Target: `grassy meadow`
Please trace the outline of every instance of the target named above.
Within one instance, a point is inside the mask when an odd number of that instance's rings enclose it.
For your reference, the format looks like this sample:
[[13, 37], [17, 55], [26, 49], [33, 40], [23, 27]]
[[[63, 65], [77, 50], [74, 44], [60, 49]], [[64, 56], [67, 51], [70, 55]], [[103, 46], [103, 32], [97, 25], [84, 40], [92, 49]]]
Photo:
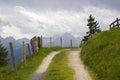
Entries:
[[114, 29], [109, 30], [111, 31], [104, 31], [100, 33], [97, 34], [82, 45], [81, 57], [83, 60], [86, 66], [87, 64], [88, 68], [94, 79], [92, 80], [120, 80], [120, 29], [118, 28]]

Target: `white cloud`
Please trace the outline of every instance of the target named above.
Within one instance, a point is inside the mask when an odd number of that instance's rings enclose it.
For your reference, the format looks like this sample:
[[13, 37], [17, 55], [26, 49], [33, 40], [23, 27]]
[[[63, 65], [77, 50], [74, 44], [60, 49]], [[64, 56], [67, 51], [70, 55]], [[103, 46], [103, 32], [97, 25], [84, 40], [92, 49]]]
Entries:
[[[2, 33], [1, 31], [0, 33], [4, 38], [8, 36], [14, 36], [14, 37], [23, 36], [20, 32], [19, 28], [18, 28], [15, 26], [11, 26], [5, 25], [7, 26], [3, 26], [1, 29]], [[7, 35], [6, 36], [6, 34], [7, 34]], [[21, 37], [21, 38], [22, 38], [23, 37]]]
[[101, 23], [99, 24], [103, 24], [101, 25], [102, 29], [109, 29], [109, 24], [113, 22], [113, 19], [114, 21], [117, 17], [120, 18], [120, 14], [119, 16], [120, 11], [114, 10], [111, 9], [111, 10], [103, 8], [97, 7], [89, 6], [84, 8], [85, 13], [94, 14], [92, 15], [96, 17], [96, 19]]
[[108, 26], [116, 17], [120, 17], [120, 16], [118, 16], [120, 12], [119, 11], [104, 9], [105, 8], [100, 8], [92, 6], [88, 6], [83, 9], [84, 10], [78, 11], [74, 11], [64, 10], [54, 11], [49, 9], [47, 10], [41, 11], [37, 11], [25, 8], [21, 6], [15, 6], [17, 7], [13, 7], [7, 8], [7, 12], [4, 8], [0, 8], [0, 19], [2, 20], [1, 23], [3, 22], [7, 24], [1, 25], [0, 26], [1, 27], [0, 30], [1, 31], [0, 33], [2, 37], [13, 36], [16, 38], [20, 38], [25, 37], [30, 38], [36, 35], [51, 36], [59, 34], [63, 34], [65, 32], [69, 32], [76, 36], [76, 35], [83, 36], [87, 30], [87, 20], [90, 14], [94, 14], [92, 15], [95, 16], [97, 21], [99, 21], [102, 28], [103, 29], [107, 29], [110, 27]]

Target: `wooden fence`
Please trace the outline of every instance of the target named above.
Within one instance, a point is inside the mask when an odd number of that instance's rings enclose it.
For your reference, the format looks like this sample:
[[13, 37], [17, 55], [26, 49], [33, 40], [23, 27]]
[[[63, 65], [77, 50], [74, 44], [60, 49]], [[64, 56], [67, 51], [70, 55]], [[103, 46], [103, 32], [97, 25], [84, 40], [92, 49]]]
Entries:
[[[23, 41], [21, 46], [18, 46], [22, 48], [22, 54], [21, 52], [22, 57], [23, 67], [27, 66], [26, 65], [26, 48], [29, 48], [28, 49], [29, 54], [28, 54], [31, 60], [32, 56], [31, 54], [30, 45], [29, 44], [25, 44], [24, 41]], [[15, 54], [18, 54], [14, 52], [15, 48], [14, 50], [15, 47], [14, 47], [12, 42], [10, 42], [9, 45], [10, 49], [9, 47], [10, 50], [12, 62], [14, 72], [16, 73], [17, 71], [16, 63], [16, 59], [14, 58], [16, 58]], [[26, 47], [26, 46], [27, 46], [28, 47]]]
[[114, 27], [116, 28], [120, 27], [120, 19], [116, 18], [116, 20], [109, 25], [110, 29]]
[[[36, 37], [33, 37], [30, 41], [30, 43], [26, 43], [23, 41], [20, 46], [14, 46], [14, 43], [10, 42], [9, 44], [9, 48], [8, 48], [10, 51], [11, 56], [10, 57], [13, 67], [14, 72], [17, 73], [17, 69], [16, 65], [17, 61], [16, 59], [21, 56], [20, 62], [21, 60], [23, 64], [22, 63], [23, 67], [25, 67], [27, 62], [26, 61], [26, 55], [29, 55], [29, 59], [32, 60], [32, 54], [38, 51], [38, 48], [39, 50], [42, 46], [43, 48], [43, 40], [44, 42], [43, 38], [44, 39], [41, 35], [41, 37], [34, 36]], [[65, 39], [61, 37], [60, 38], [59, 37], [57, 41], [58, 41], [57, 47], [58, 46], [64, 47], [64, 43], [67, 42], [68, 43], [68, 47], [73, 47], [73, 40], [71, 39]], [[53, 39], [54, 41], [53, 37], [45, 37], [45, 41], [47, 38], [48, 43], [48, 47], [52, 48], [54, 46], [53, 43], [54, 43]], [[21, 52], [19, 54], [21, 55], [17, 56], [16, 57], [17, 52], [15, 52], [16, 48], [19, 49], [17, 48], [21, 48]], [[28, 54], [25, 53], [27, 53], [26, 50], [28, 50]]]
[[[53, 38], [53, 37], [40, 37], [40, 36], [36, 36], [31, 39], [31, 46], [32, 46], [32, 50], [33, 52], [37, 52], [39, 48], [40, 49], [41, 47], [50, 47], [50, 48], [54, 46], [61, 46], [61, 47], [65, 47], [64, 45], [66, 42], [68, 45], [66, 47], [69, 46], [69, 47], [71, 46], [72, 47], [73, 46], [73, 40], [72, 39], [66, 39], [62, 37], [60, 37], [56, 39], [56, 38]], [[45, 46], [45, 44], [44, 43], [48, 43], [46, 44], [47, 46]], [[43, 39], [41, 40], [41, 39]], [[57, 41], [57, 42], [56, 42]], [[57, 43], [57, 44], [56, 44]], [[39, 46], [40, 45], [40, 46]]]
[[[55, 39], [52, 37], [46, 37], [44, 38], [43, 36], [43, 47], [44, 45], [44, 41], [47, 40], [48, 42], [48, 47], [50, 47], [50, 48], [55, 46], [66, 47], [73, 47], [74, 46], [73, 43], [74, 43], [72, 39], [65, 39], [62, 37], [58, 37], [60, 38]], [[66, 43], [68, 45], [63, 45]], [[54, 43], [57, 41], [57, 44]]]

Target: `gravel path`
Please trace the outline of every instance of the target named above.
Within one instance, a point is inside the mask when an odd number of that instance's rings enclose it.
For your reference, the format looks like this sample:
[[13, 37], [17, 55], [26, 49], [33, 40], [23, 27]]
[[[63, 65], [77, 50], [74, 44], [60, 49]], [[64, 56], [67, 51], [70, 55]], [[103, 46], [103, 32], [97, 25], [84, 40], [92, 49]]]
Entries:
[[75, 79], [73, 80], [92, 80], [90, 76], [87, 71], [86, 69], [85, 71], [84, 64], [83, 65], [82, 60], [80, 58], [80, 50], [76, 50], [74, 51], [70, 51], [69, 58], [69, 62], [70, 60], [69, 64], [75, 71]]
[[51, 62], [53, 57], [57, 54], [61, 52], [60, 51], [56, 51], [51, 53], [42, 61], [42, 63], [41, 64], [35, 73], [30, 79], [31, 80], [43, 80], [44, 75], [48, 67]]

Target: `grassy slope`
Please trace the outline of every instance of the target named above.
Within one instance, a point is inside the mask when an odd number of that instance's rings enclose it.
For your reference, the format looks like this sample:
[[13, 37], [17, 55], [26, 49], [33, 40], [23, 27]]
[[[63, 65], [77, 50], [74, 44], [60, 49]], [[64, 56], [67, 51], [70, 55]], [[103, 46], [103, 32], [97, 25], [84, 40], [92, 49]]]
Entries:
[[74, 76], [73, 78], [74, 72], [68, 65], [68, 52], [60, 52], [62, 53], [58, 54], [54, 57], [52, 62], [47, 70], [46, 74], [44, 78], [46, 80], [73, 80]]
[[53, 50], [46, 48], [41, 49], [37, 54], [36, 52], [35, 56], [34, 54], [32, 60], [28, 59], [27, 60], [27, 64], [25, 68], [23, 68], [23, 67], [20, 62], [17, 66], [18, 66], [17, 74], [14, 74], [12, 69], [13, 68], [8, 66], [2, 67], [0, 67], [0, 80], [28, 80], [28, 79], [34, 72], [40, 64], [46, 55], [48, 55], [48, 53], [49, 53]]
[[120, 29], [113, 29], [109, 31], [105, 31], [96, 35], [85, 43], [82, 47], [81, 56], [84, 61], [85, 64], [88, 65], [89, 68], [97, 78], [94, 80], [120, 80]]

